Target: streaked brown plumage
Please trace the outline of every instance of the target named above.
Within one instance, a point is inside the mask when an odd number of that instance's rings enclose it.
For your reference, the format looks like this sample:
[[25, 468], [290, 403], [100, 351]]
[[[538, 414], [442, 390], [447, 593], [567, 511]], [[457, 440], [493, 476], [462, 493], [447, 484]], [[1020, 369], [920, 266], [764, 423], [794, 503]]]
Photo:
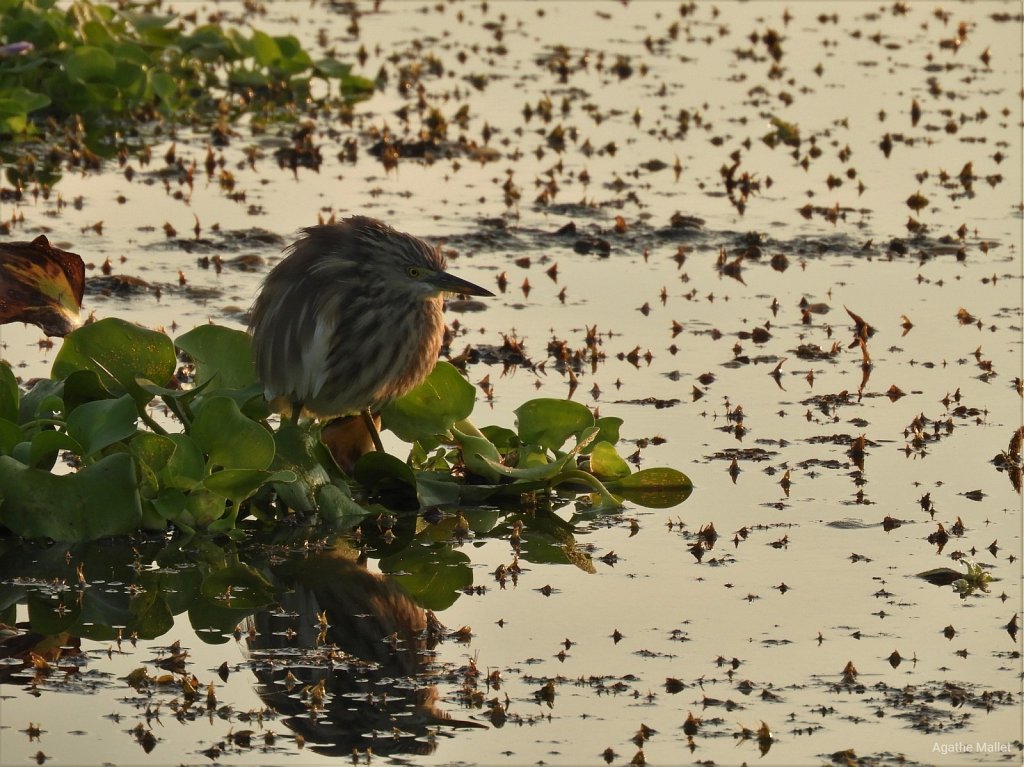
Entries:
[[356, 216], [335, 224], [309, 227], [268, 275], [252, 308], [250, 323], [257, 374], [264, 385], [266, 398], [280, 411], [291, 410], [293, 421], [301, 412], [325, 418], [362, 412], [365, 416], [421, 383], [434, 367], [443, 337], [443, 294], [450, 293], [490, 296], [491, 292], [447, 273], [445, 258], [438, 249], [369, 217]]

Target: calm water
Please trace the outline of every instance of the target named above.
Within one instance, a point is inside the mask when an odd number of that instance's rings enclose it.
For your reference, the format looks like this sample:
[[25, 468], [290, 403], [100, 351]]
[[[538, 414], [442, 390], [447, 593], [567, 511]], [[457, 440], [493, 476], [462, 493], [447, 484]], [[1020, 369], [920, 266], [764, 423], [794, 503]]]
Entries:
[[[273, 156], [288, 134], [251, 136], [246, 125], [222, 155], [244, 200], [204, 176], [205, 138], [178, 135], [176, 156], [200, 165], [192, 188], [154, 162], [128, 181], [120, 171], [65, 179], [50, 198], [0, 206], [3, 220], [23, 216], [11, 239], [43, 233], [86, 258], [161, 286], [160, 298], [88, 296], [88, 311], [181, 331], [210, 320], [237, 327], [279, 246], [237, 236], [256, 228], [290, 241], [299, 226], [362, 212], [452, 247], [451, 270], [483, 286], [508, 285], [481, 313], [448, 314], [461, 330], [453, 349], [497, 347], [514, 334], [532, 365], [471, 364], [470, 381], [490, 380], [494, 398], [478, 402], [474, 423], [512, 425], [516, 406], [532, 396], [569, 396], [624, 420], [623, 439], [638, 442], [640, 465], [681, 468], [697, 486], [687, 503], [662, 512], [630, 507], [615, 515], [526, 512], [519, 576], [501, 585], [493, 573], [515, 559], [510, 539], [516, 509], [470, 513], [474, 538], [450, 542], [450, 527], [402, 518], [398, 535], [440, 541], [438, 572], [467, 575], [474, 588], [431, 606], [448, 630], [470, 627], [466, 641], [423, 639], [424, 607], [409, 597], [431, 574], [388, 562], [395, 547], [368, 523], [369, 560], [360, 567], [351, 535], [309, 541], [301, 529], [236, 553], [280, 589], [276, 606], [213, 631], [174, 609], [173, 628], [154, 641], [116, 642], [56, 633], [48, 642], [76, 648], [46, 677], [11, 664], [0, 690], [0, 763], [25, 764], [43, 754], [55, 764], [322, 764], [372, 749], [371, 763], [514, 765], [548, 763], [968, 764], [1021, 762], [1021, 639], [1004, 628], [1021, 612], [1022, 497], [992, 463], [1022, 422], [1021, 10], [1019, 3], [875, 4], [487, 3], [386, 3], [357, 17], [322, 4], [272, 3], [256, 25], [332, 45], [345, 60], [365, 46], [365, 75], [388, 74], [383, 90], [346, 120], [330, 115], [317, 122], [320, 171], [279, 169]], [[61, 552], [4, 550], [3, 595], [23, 622], [57, 602], [120, 593], [147, 573], [178, 575], [235, 552], [194, 546], [178, 558], [159, 542], [135, 543], [138, 552], [74, 552], [91, 563], [80, 589]], [[431, 154], [387, 169], [370, 151], [384, 129], [412, 151], [431, 108], [449, 121]], [[136, 691], [124, 679], [141, 665], [157, 676], [177, 639], [202, 688], [191, 704], [178, 683]], [[34, 329], [5, 326], [2, 352], [24, 379], [47, 373], [52, 357]], [[968, 598], [913, 576], [964, 557], [983, 564], [997, 581]], [[556, 364], [550, 341], [581, 351], [594, 327], [603, 357], [568, 374]], [[254, 271], [201, 269], [197, 256], [264, 258]], [[866, 376], [848, 309], [874, 327]], [[709, 524], [720, 536], [697, 557], [698, 531]], [[325, 609], [333, 630], [325, 650], [316, 614]], [[236, 6], [178, 3], [202, 16]], [[941, 550], [927, 536], [963, 525]], [[359, 145], [355, 162], [338, 155], [347, 137]], [[246, 147], [260, 150], [253, 168], [243, 160]], [[309, 711], [321, 679], [326, 697]], [[864, 436], [863, 460], [850, 446]], [[704, 219], [690, 227], [673, 214]]]

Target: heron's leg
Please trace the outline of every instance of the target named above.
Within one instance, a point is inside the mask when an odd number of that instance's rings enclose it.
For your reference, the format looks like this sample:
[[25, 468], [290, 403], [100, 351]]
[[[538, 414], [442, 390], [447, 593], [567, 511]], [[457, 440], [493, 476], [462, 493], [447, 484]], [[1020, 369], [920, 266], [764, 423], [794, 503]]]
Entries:
[[380, 452], [385, 452], [372, 415], [368, 407], [361, 411], [361, 415], [368, 432], [373, 442], [375, 449]]
[[297, 400], [292, 400], [292, 410], [290, 416], [291, 425], [297, 427], [299, 419], [303, 406], [301, 402]]

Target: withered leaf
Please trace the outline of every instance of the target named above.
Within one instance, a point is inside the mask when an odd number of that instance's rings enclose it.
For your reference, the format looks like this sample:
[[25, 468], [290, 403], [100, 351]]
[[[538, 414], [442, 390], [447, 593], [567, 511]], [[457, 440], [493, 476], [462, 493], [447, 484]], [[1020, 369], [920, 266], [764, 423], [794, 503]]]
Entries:
[[31, 242], [13, 242], [0, 244], [0, 324], [19, 321], [36, 325], [49, 336], [64, 336], [77, 326], [84, 291], [85, 267], [79, 255], [53, 247], [45, 236], [41, 235]]

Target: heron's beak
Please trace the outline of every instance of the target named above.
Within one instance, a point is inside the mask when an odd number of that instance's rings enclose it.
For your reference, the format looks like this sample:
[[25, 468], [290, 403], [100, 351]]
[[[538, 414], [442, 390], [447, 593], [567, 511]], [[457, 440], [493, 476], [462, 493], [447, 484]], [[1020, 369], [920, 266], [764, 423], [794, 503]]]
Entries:
[[436, 272], [432, 277], [432, 282], [436, 289], [442, 292], [480, 296], [494, 296], [493, 292], [468, 281], [446, 272]]

